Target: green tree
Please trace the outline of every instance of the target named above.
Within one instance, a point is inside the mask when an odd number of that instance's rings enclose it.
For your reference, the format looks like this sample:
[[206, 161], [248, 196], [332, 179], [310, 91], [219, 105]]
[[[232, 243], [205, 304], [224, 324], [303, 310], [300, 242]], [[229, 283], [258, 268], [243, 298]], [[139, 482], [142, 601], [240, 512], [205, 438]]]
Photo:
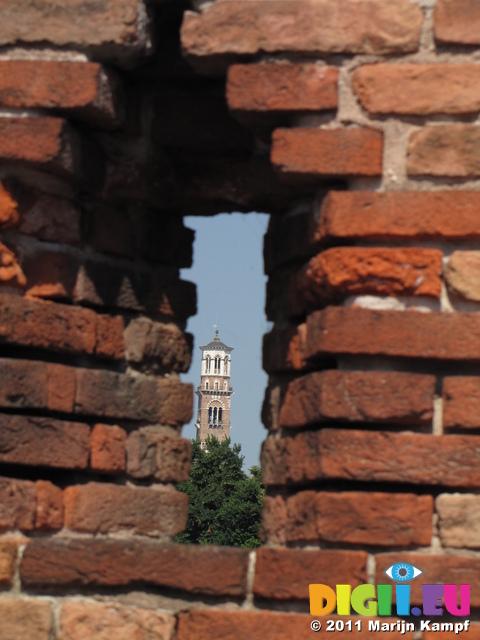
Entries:
[[255, 466], [250, 469], [250, 475], [245, 474], [242, 469], [244, 458], [241, 454], [241, 445], [235, 444], [230, 448], [230, 438], [220, 442], [215, 437], [209, 437], [203, 450], [198, 441], [192, 440], [192, 468], [189, 481], [177, 484], [178, 489], [189, 495], [189, 508], [188, 523], [185, 532], [176, 537], [176, 541], [184, 543], [214, 544], [254, 548], [261, 545], [258, 535], [264, 492], [262, 484], [260, 467]]

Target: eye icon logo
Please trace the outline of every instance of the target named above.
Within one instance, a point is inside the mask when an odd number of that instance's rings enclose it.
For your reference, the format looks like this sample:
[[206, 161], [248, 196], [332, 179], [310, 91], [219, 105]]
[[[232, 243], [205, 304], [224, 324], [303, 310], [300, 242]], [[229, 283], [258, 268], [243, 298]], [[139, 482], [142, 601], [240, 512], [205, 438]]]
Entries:
[[416, 579], [424, 573], [421, 569], [407, 563], [396, 563], [387, 568], [384, 572], [387, 577], [393, 581], [399, 583], [404, 583], [409, 582]]

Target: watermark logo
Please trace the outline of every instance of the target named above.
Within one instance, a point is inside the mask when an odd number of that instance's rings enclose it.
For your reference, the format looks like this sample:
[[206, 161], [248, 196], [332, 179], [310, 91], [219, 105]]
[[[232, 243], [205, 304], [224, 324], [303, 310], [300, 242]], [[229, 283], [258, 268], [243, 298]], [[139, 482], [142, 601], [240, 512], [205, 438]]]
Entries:
[[468, 616], [470, 612], [470, 584], [422, 584], [422, 608], [416, 607], [411, 608], [411, 582], [425, 573], [419, 568], [406, 563], [398, 562], [387, 568], [384, 573], [395, 584], [362, 584], [354, 588], [348, 584], [337, 584], [335, 590], [324, 584], [309, 584], [310, 614], [317, 617], [329, 615], [335, 611], [338, 616], [349, 616], [353, 613], [362, 616], [391, 616], [393, 608], [393, 587], [395, 587], [396, 616], [442, 616], [445, 612], [453, 616]]

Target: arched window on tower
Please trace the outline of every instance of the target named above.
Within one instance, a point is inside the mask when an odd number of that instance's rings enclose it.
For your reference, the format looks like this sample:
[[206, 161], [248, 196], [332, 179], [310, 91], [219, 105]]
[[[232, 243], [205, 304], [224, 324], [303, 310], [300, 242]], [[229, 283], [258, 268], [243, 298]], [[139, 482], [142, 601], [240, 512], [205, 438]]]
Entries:
[[208, 410], [208, 419], [209, 425], [212, 421], [212, 408], [211, 406]]
[[213, 423], [216, 424], [217, 424], [218, 418], [218, 410], [216, 406], [213, 410]]
[[219, 408], [218, 413], [218, 421], [221, 425], [222, 421], [222, 415], [223, 411], [222, 408]]
[[228, 357], [225, 358], [224, 370], [225, 368], [224, 373], [226, 375], [228, 375], [228, 366], [229, 360], [228, 362]]
[[209, 389], [209, 382], [208, 379], [205, 383], [205, 389]]

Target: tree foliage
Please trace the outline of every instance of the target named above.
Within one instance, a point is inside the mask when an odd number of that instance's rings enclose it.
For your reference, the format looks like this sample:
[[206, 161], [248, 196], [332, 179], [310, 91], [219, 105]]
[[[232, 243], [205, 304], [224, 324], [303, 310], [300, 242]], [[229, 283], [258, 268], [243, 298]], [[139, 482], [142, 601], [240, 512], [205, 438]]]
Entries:
[[199, 441], [193, 440], [192, 461], [192, 468], [189, 480], [177, 485], [178, 489], [189, 495], [189, 508], [188, 523], [185, 532], [176, 537], [177, 541], [183, 543], [214, 544], [247, 547], [257, 547], [261, 545], [258, 535], [264, 492], [262, 484], [260, 467], [255, 466], [250, 469], [250, 475], [245, 474], [242, 468], [244, 458], [241, 454], [241, 445], [235, 444], [230, 448], [230, 438], [220, 442], [213, 437], [207, 439], [205, 448], [201, 449]]

